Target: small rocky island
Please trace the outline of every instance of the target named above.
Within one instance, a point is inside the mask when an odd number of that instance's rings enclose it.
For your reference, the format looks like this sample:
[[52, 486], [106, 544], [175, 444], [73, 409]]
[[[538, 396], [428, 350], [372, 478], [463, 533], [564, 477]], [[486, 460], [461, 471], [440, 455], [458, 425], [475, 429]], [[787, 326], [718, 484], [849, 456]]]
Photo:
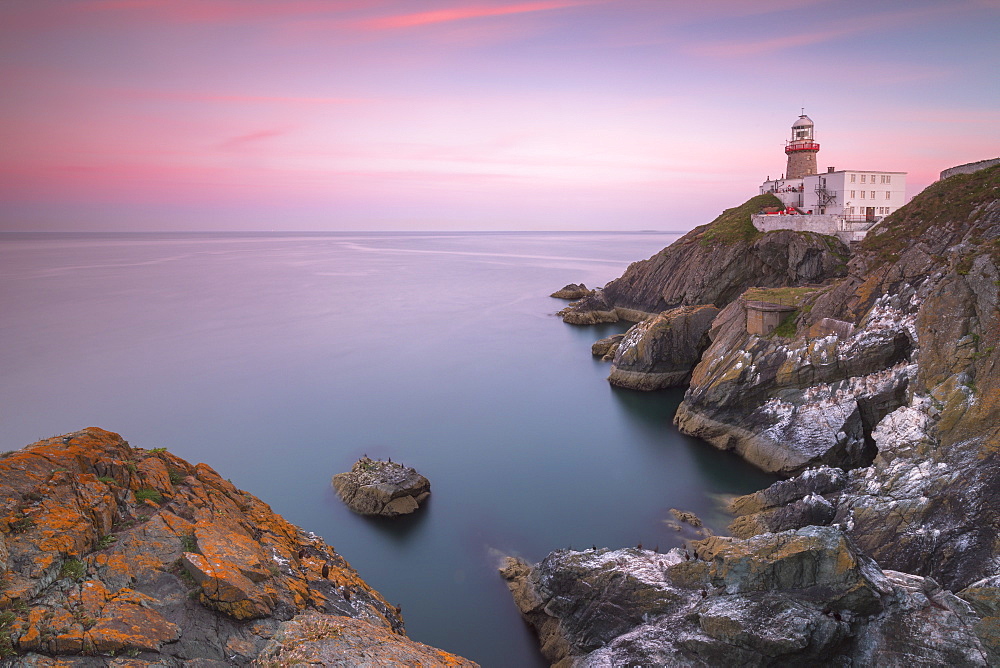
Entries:
[[351, 471], [333, 476], [332, 483], [340, 498], [354, 511], [360, 514], [387, 517], [393, 517], [413, 513], [430, 496], [430, 481], [414, 469], [395, 462], [374, 460], [364, 456], [355, 463]]

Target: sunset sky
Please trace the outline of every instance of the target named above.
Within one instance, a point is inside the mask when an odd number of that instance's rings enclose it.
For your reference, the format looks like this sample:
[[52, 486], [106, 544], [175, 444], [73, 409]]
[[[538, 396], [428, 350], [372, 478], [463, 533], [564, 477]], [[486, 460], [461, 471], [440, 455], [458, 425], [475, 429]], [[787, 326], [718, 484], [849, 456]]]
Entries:
[[783, 145], [802, 106], [816, 124], [820, 168], [906, 171], [912, 196], [952, 165], [1000, 156], [1000, 0], [867, 1], [840, 0], [255, 0], [2, 0], [0, 9], [0, 230], [686, 230], [755, 195], [762, 179], [785, 171]]

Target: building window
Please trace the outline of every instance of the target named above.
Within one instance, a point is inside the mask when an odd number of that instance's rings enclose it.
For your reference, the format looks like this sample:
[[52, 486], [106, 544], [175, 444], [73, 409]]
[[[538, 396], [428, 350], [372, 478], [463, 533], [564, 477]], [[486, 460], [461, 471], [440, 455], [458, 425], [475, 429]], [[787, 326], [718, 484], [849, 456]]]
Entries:
[[861, 183], [866, 183], [866, 176], [867, 175], [863, 174], [861, 176]]
[[850, 193], [851, 198], [855, 198], [856, 196], [856, 192], [855, 190], [851, 190]]
[[875, 176], [873, 173], [870, 177], [870, 181], [873, 185], [875, 182]]
[[852, 173], [851, 175], [850, 173], [850, 182], [854, 183], [856, 180], [856, 174]]
[[864, 199], [865, 197], [866, 199], [866, 191], [862, 191], [864, 190], [860, 191], [860, 198]]
[[891, 199], [891, 191], [886, 191], [885, 193], [886, 199]]
[[891, 175], [886, 175], [885, 179], [885, 183], [888, 184], [892, 183], [891, 182]]
[[876, 195], [875, 191], [870, 191], [870, 197], [871, 199], [875, 199]]

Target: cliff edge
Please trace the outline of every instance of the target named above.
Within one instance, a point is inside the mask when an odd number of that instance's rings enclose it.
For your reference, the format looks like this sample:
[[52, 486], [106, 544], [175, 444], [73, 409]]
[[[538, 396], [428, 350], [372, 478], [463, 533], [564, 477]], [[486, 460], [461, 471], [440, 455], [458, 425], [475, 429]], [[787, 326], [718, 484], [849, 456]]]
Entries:
[[[706, 235], [714, 227], [699, 228], [573, 308], [582, 311], [602, 299], [599, 317], [647, 317], [626, 334], [614, 355], [626, 374], [613, 365], [611, 382], [645, 390], [691, 380], [674, 420], [680, 430], [789, 478], [733, 502], [732, 538], [716, 537], [664, 556], [635, 550], [555, 552], [536, 566], [511, 561], [503, 571], [522, 614], [539, 632], [544, 654], [558, 666], [596, 666], [651, 663], [670, 665], [1000, 665], [1000, 165], [938, 181], [871, 230], [865, 240], [842, 258], [835, 239], [812, 239], [793, 233]], [[776, 326], [764, 327], [747, 312], [763, 306], [783, 314]], [[689, 313], [696, 308], [713, 308], [711, 321], [692, 328]], [[865, 602], [846, 595], [869, 588]], [[802, 244], [813, 244], [806, 263]]]
[[285, 665], [314, 661], [329, 665], [386, 665], [475, 666], [473, 662], [407, 639], [399, 611], [362, 580], [346, 560], [319, 538], [287, 522], [254, 496], [238, 489], [205, 464], [192, 465], [161, 448], [150, 450], [132, 447], [116, 433], [90, 428], [37, 442], [0, 457], [0, 498], [4, 498], [0, 519], [0, 625], [0, 656], [8, 666], [180, 666]]

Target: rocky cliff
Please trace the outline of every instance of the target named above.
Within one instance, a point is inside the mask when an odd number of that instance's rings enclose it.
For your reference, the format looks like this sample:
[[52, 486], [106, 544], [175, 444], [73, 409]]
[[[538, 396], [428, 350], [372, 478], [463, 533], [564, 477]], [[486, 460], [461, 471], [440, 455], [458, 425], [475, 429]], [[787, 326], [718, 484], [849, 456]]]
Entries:
[[235, 487], [205, 464], [192, 465], [162, 449], [135, 449], [115, 433], [93, 428], [41, 441], [0, 457], [0, 498], [4, 499], [0, 521], [0, 625], [0, 657], [10, 666], [180, 666], [285, 665], [314, 662], [324, 665], [379, 665], [474, 666], [472, 662], [407, 639], [399, 611], [364, 582], [345, 560], [320, 538], [288, 523], [257, 498]]
[[[679, 305], [720, 309], [709, 325], [675, 421], [681, 430], [791, 478], [734, 502], [733, 544], [745, 550], [783, 551], [788, 532], [832, 530], [882, 570], [878, 610], [850, 609], [849, 629], [822, 631], [824, 621], [789, 612], [803, 635], [796, 640], [754, 623], [762, 615], [779, 619], [778, 609], [801, 610], [802, 599], [779, 579], [747, 600], [729, 598], [716, 617], [719, 570], [731, 567], [716, 557], [701, 581], [704, 601], [683, 592], [648, 594], [660, 607], [616, 600], [622, 592], [637, 592], [653, 561], [659, 569], [694, 568], [657, 557], [618, 555], [610, 562], [557, 553], [536, 567], [521, 566], [514, 594], [527, 619], [537, 626], [551, 659], [577, 665], [617, 665], [620, 661], [661, 662], [671, 665], [786, 665], [788, 661], [837, 665], [997, 665], [1000, 624], [1000, 166], [939, 181], [880, 224], [846, 257], [836, 243], [790, 232], [761, 235], [725, 233], [733, 227], [701, 227], [573, 308], [586, 312], [588, 301], [603, 300], [605, 314], [640, 316], [666, 310], [631, 329], [614, 354], [629, 364], [624, 378], [640, 390], [672, 357], [658, 353], [678, 348], [661, 325]], [[748, 333], [746, 304], [752, 300], [781, 304], [790, 314], [767, 336]], [[596, 631], [602, 615], [634, 605], [646, 611], [640, 621], [631, 613], [613, 630]], [[565, 567], [587, 582], [603, 573], [592, 594], [559, 584]], [[981, 652], [951, 654], [958, 627], [976, 635], [960, 642]], [[738, 568], [760, 569], [753, 559]], [[962, 620], [939, 617], [946, 609]]]
[[[983, 620], [972, 603], [942, 589], [933, 579], [882, 570], [836, 527], [810, 527], [741, 540], [714, 537], [694, 543], [692, 552], [677, 548], [665, 554], [638, 549], [557, 550], [535, 567], [510, 558], [501, 571], [523, 616], [538, 632], [543, 653], [554, 666], [608, 667], [630, 665], [706, 667], [729, 666], [989, 666], [1000, 658], [976, 633]], [[985, 586], [969, 590], [970, 601], [989, 588]]]
[[835, 238], [815, 234], [785, 231], [762, 234], [750, 224], [750, 216], [766, 206], [781, 206], [780, 200], [769, 194], [752, 198], [741, 206], [726, 210], [712, 223], [696, 228], [667, 248], [646, 260], [632, 263], [622, 276], [563, 312], [564, 321], [573, 324], [589, 324], [623, 319], [638, 322], [648, 317], [679, 306], [713, 305], [722, 308], [753, 286], [777, 287], [812, 283], [845, 273], [849, 249]]
[[[681, 430], [735, 450], [767, 469], [790, 474], [821, 463], [846, 470], [843, 489], [818, 491], [834, 509], [830, 521], [842, 524], [856, 542], [886, 567], [934, 577], [955, 590], [1000, 572], [1000, 287], [1000, 167], [938, 181], [872, 232], [849, 261], [848, 275], [803, 298], [790, 337], [758, 337], [745, 333], [737, 301], [717, 318], [710, 346], [696, 368], [676, 421]], [[828, 323], [847, 323], [838, 334]]]

